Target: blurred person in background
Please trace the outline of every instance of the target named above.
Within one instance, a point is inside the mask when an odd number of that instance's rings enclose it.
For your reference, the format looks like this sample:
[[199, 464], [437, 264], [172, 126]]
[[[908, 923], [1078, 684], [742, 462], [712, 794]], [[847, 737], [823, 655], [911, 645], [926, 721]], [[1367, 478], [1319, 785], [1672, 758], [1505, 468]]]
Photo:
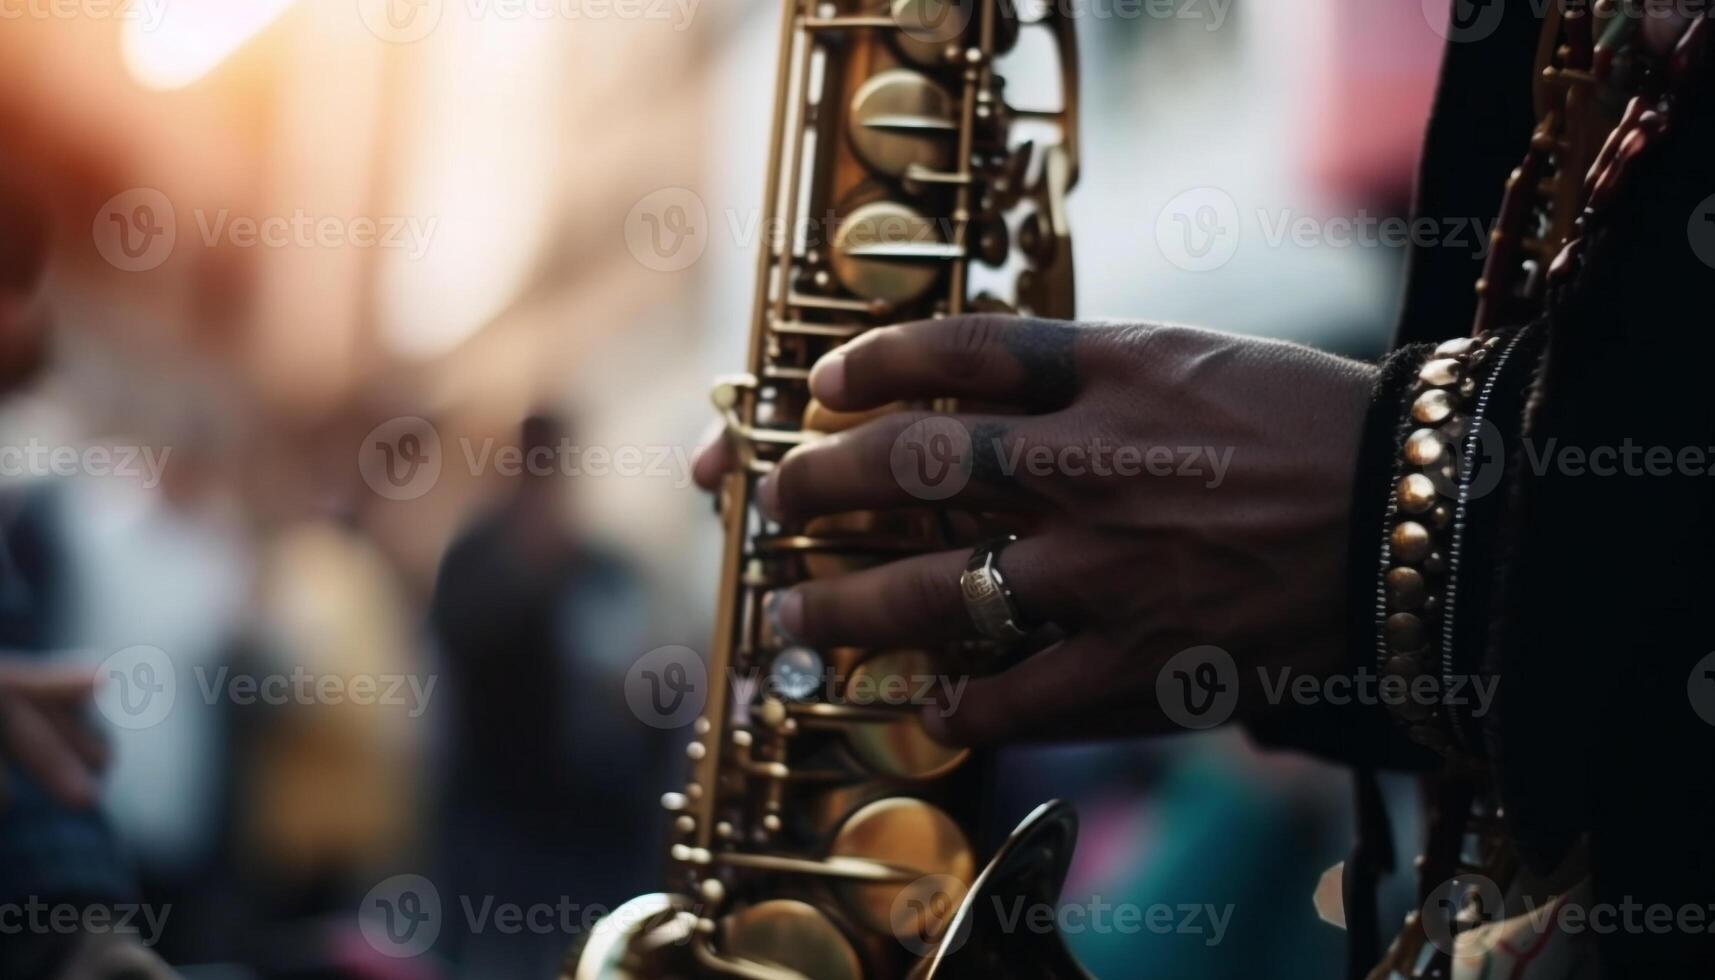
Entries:
[[[423, 732], [436, 687], [421, 676], [415, 608], [390, 559], [337, 504], [277, 530], [264, 541], [258, 572], [256, 635], [230, 668], [233, 677], [305, 678], [328, 696], [298, 685], [288, 697], [235, 706], [234, 722], [241, 759], [234, 795], [233, 862], [242, 893], [252, 896], [256, 918], [237, 957], [275, 976], [348, 975], [333, 970], [374, 960], [346, 913], [366, 891], [417, 852]], [[327, 943], [304, 943], [305, 927]]]
[[[657, 730], [641, 727], [621, 695], [626, 670], [646, 647], [650, 618], [644, 581], [630, 562], [571, 521], [570, 429], [548, 413], [525, 419], [518, 438], [524, 464], [515, 487], [492, 512], [475, 520], [449, 547], [439, 571], [431, 608], [451, 712], [446, 737], [450, 765], [444, 788], [440, 839], [443, 901], [530, 906], [567, 900], [587, 909], [611, 908], [654, 881], [663, 817], [646, 788], [663, 784], [670, 745]], [[447, 937], [458, 977], [551, 976], [574, 936], [480, 933]], [[466, 915], [448, 915], [448, 931], [467, 925]]]
[[[201, 385], [195, 370], [185, 370], [125, 411], [123, 425], [164, 458], [157, 486], [126, 479], [87, 477], [61, 481], [58, 536], [66, 559], [66, 642], [88, 664], [140, 644], [163, 652], [176, 682], [171, 710], [150, 725], [121, 728], [113, 733], [113, 763], [103, 801], [149, 900], [174, 907], [175, 913], [159, 952], [175, 963], [202, 961], [231, 937], [208, 924], [207, 913], [219, 923], [234, 905], [221, 888], [228, 800], [234, 774], [247, 771], [248, 761], [235, 753], [230, 735], [234, 707], [212, 686], [250, 631], [254, 555], [244, 508], [235, 495], [224, 460], [230, 441], [217, 424], [219, 401]], [[71, 396], [81, 388], [76, 379], [61, 379], [58, 402], [84, 409]], [[81, 427], [107, 417], [97, 408], [70, 421]]]
[[[59, 501], [49, 486], [0, 487], [0, 757], [0, 907], [7, 917], [0, 938], [0, 976], [22, 980], [66, 980], [168, 977], [172, 974], [144, 944], [144, 934], [94, 926], [95, 921], [114, 922], [124, 905], [135, 908], [140, 893], [110, 824], [96, 806], [99, 774], [108, 760], [108, 745], [89, 717], [94, 678], [91, 670], [51, 662], [65, 644], [67, 567], [57, 531]], [[52, 238], [51, 222], [27, 189], [0, 181], [0, 398], [29, 381], [47, 358], [48, 316], [36, 300]], [[76, 910], [77, 927], [66, 929], [30, 909]]]

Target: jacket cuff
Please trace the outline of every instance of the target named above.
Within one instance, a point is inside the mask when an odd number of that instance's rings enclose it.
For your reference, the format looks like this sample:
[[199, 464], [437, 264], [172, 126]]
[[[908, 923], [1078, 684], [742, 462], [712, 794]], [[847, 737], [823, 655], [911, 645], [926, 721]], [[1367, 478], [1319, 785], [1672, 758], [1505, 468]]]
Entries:
[[[1430, 344], [1405, 345], [1382, 358], [1372, 393], [1353, 479], [1353, 497], [1348, 547], [1347, 651], [1336, 671], [1351, 676], [1376, 673], [1375, 621], [1380, 555], [1377, 547], [1391, 496], [1395, 462], [1404, 431], [1408, 393], [1420, 367], [1434, 349]], [[1440, 764], [1436, 754], [1411, 742], [1381, 704], [1353, 704], [1298, 707], [1289, 712], [1273, 712], [1250, 720], [1246, 726], [1253, 740], [1263, 747], [1293, 749], [1347, 764], [1375, 768], [1429, 771]]]

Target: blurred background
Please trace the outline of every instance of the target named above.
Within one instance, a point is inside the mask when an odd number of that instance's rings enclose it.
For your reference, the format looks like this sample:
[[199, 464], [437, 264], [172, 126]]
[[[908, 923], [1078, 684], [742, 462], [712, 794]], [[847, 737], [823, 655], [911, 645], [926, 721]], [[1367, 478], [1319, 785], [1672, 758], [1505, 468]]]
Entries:
[[[433, 0], [0, 0], [0, 262], [10, 283], [42, 242], [42, 285], [0, 309], [16, 326], [0, 347], [0, 448], [0, 555], [30, 588], [0, 617], [0, 651], [95, 664], [134, 683], [102, 689], [114, 756], [99, 815], [59, 812], [17, 776], [0, 825], [0, 893], [134, 896], [168, 914], [153, 947], [187, 978], [512, 977], [547, 970], [575, 934], [513, 935], [468, 927], [460, 896], [611, 905], [655, 885], [663, 827], [653, 801], [676, 778], [682, 734], [641, 725], [621, 696], [626, 669], [660, 644], [707, 645], [719, 530], [687, 472], [715, 374], [741, 369], [770, 107], [777, 7], [772, 0], [582, 3]], [[1072, 206], [1082, 316], [1176, 321], [1291, 339], [1362, 357], [1383, 351], [1400, 287], [1403, 249], [1370, 239], [1269, 240], [1284, 219], [1377, 221], [1404, 214], [1439, 55], [1435, 1], [1179, 0], [1117, 8], [1091, 0], [1099, 15], [1083, 25], [1084, 169]], [[1052, 795], [1078, 802], [1086, 829], [1067, 897], [1233, 904], [1226, 936], [1075, 934], [1073, 944], [1098, 975], [1327, 977], [1342, 963], [1343, 934], [1316, 918], [1310, 893], [1350, 844], [1349, 782], [1338, 770], [1252, 750], [1237, 732], [1159, 742], [1017, 751], [1007, 819]], [[448, 908], [439, 937], [417, 957], [389, 958], [367, 940], [355, 909], [402, 874], [426, 876]], [[1166, 215], [1215, 187], [1240, 215], [1237, 248], [1216, 268], [1195, 268], [1165, 242]], [[569, 441], [586, 449], [580, 474], [538, 480], [509, 471], [506, 453]], [[688, 239], [671, 262], [638, 246], [649, 227]], [[334, 684], [346, 697], [304, 696], [292, 679]], [[1020, 65], [1008, 88], [1028, 91], [1038, 67]], [[289, 679], [273, 692], [243, 686], [255, 676]]]

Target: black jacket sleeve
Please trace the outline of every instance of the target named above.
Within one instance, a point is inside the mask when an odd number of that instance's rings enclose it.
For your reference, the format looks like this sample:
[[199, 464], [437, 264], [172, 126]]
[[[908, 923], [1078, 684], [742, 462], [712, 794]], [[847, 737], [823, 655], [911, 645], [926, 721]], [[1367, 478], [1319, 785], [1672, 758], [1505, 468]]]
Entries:
[[[1475, 624], [1459, 634], [1461, 662], [1500, 680], [1497, 707], [1483, 721], [1482, 744], [1499, 784], [1508, 827], [1526, 864], [1542, 872], [1556, 865], [1579, 840], [1587, 843], [1596, 902], [1620, 913], [1620, 926], [1600, 935], [1605, 977], [1706, 976], [1715, 963], [1715, 605], [1715, 395], [1715, 327], [1708, 312], [1715, 284], [1715, 97], [1678, 107], [1672, 129], [1633, 170], [1586, 249], [1582, 270], [1549, 307], [1507, 410], [1505, 472], [1479, 534], [1484, 561], [1458, 602]], [[1533, 122], [1530, 75], [1539, 20], [1510, 5], [1501, 27], [1486, 39], [1449, 45], [1419, 187], [1418, 216], [1464, 220], [1496, 214], [1507, 174], [1523, 155]], [[1373, 576], [1381, 524], [1376, 501], [1386, 498], [1404, 405], [1384, 373], [1354, 483], [1352, 667], [1374, 662]], [[1468, 334], [1481, 262], [1460, 249], [1420, 248], [1413, 255], [1393, 361], [1410, 360], [1409, 346]], [[1377, 712], [1325, 712], [1252, 728], [1263, 741], [1293, 745], [1365, 767], [1434, 768], [1395, 736], [1381, 735]]]

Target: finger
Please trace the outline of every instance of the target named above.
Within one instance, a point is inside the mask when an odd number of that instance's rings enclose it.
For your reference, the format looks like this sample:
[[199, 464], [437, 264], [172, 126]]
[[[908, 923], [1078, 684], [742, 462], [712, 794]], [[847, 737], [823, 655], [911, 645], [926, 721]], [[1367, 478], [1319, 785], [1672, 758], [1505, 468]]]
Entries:
[[1096, 630], [1083, 632], [1044, 650], [1001, 674], [970, 681], [956, 699], [944, 704], [925, 706], [920, 716], [929, 735], [944, 744], [964, 746], [986, 745], [1050, 733], [1067, 734], [1069, 720], [1089, 713], [1109, 700], [1123, 665], [1123, 651]]
[[716, 420], [705, 432], [694, 457], [692, 468], [693, 481], [703, 490], [712, 492], [718, 489], [723, 478], [736, 464], [736, 456], [726, 435], [725, 424]]
[[[973, 551], [968, 548], [912, 557], [839, 577], [807, 581], [784, 593], [773, 609], [779, 632], [801, 642], [823, 648], [839, 646], [872, 647], [980, 637], [967, 609], [959, 581]], [[1081, 599], [1071, 588], [1065, 543], [1046, 537], [1026, 538], [1007, 547], [997, 561], [1026, 623], [1071, 626], [1081, 619]]]
[[898, 412], [793, 449], [758, 486], [758, 502], [765, 514], [779, 520], [802, 519], [818, 515], [939, 503], [966, 509], [1029, 510], [1038, 505], [1017, 475], [1021, 473], [1012, 456], [1020, 446], [1049, 445], [1040, 417], [944, 416], [921, 412]]
[[26, 771], [37, 779], [48, 794], [68, 806], [80, 808], [93, 805], [96, 795], [96, 786], [93, 774], [61, 736], [55, 727], [34, 704], [13, 696], [0, 700], [0, 738], [6, 753]]
[[73, 703], [91, 698], [95, 687], [95, 671], [87, 666], [43, 664], [30, 659], [15, 657], [0, 657], [0, 690], [27, 698], [52, 700]]
[[824, 356], [814, 367], [810, 380], [812, 395], [832, 409], [855, 412], [899, 401], [920, 401], [949, 396], [1018, 405], [1044, 411], [1069, 405], [1077, 390], [1079, 349], [1096, 330], [1061, 322], [985, 314], [921, 321], [873, 330]]

